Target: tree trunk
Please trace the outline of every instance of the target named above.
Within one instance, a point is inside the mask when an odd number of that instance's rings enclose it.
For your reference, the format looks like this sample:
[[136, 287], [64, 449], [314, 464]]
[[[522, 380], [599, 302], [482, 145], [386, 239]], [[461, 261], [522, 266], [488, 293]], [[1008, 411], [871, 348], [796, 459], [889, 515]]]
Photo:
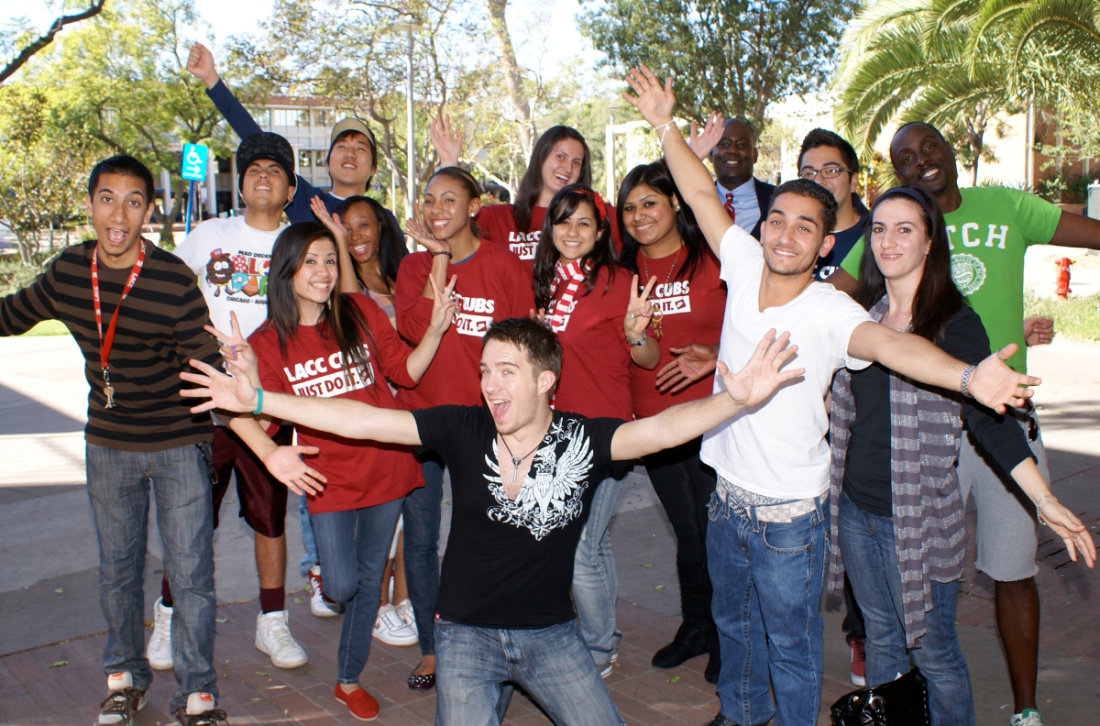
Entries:
[[174, 237], [172, 229], [175, 218], [179, 215], [182, 206], [183, 196], [188, 183], [180, 177], [173, 177], [173, 200], [171, 209], [167, 210], [162, 221], [161, 229], [159, 234], [160, 240], [160, 248], [168, 250], [175, 249]]
[[504, 68], [510, 98], [519, 128], [520, 139], [525, 157], [530, 158], [537, 135], [537, 131], [531, 117], [530, 106], [522, 88], [522, 75], [516, 60], [505, 18], [505, 12], [508, 0], [486, 0], [493, 34], [499, 47], [500, 59]]
[[34, 265], [34, 256], [38, 251], [39, 246], [37, 241], [38, 237], [37, 232], [30, 232], [13, 230], [16, 236], [18, 246], [20, 255], [21, 264], [25, 267], [30, 267]]

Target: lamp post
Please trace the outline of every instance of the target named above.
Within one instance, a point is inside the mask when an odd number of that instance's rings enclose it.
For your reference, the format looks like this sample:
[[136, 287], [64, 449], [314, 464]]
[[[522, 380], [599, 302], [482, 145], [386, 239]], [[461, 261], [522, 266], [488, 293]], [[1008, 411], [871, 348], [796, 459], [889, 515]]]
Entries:
[[406, 61], [407, 79], [406, 91], [407, 95], [407, 197], [409, 204], [405, 214], [412, 216], [412, 204], [416, 197], [416, 155], [414, 101], [414, 32], [422, 31], [424, 27], [415, 16], [410, 15], [403, 17], [390, 27], [405, 31], [407, 36], [407, 57]]

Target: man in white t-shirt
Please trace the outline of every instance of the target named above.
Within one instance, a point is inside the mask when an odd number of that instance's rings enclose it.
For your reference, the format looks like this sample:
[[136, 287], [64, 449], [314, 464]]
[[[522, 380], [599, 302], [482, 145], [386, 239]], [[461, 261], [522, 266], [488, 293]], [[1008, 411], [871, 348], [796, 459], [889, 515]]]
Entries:
[[[784, 385], [762, 404], [746, 409], [704, 434], [702, 460], [716, 469], [720, 481], [711, 503], [711, 520], [707, 534], [708, 566], [714, 590], [713, 613], [719, 632], [722, 665], [718, 687], [721, 710], [709, 726], [767, 724], [773, 717], [784, 726], [812, 726], [817, 722], [823, 670], [822, 622], [818, 609], [824, 568], [829, 452], [824, 438], [829, 425], [824, 400], [834, 373], [842, 367], [864, 368], [874, 361], [915, 380], [963, 393], [1002, 410], [1004, 404], [1021, 405], [1032, 392], [1015, 390], [1017, 384], [1036, 385], [1038, 380], [1014, 373], [995, 355], [976, 368], [950, 357], [926, 340], [877, 324], [849, 296], [811, 278], [815, 262], [832, 248], [837, 203], [830, 190], [802, 178], [777, 187], [764, 218], [760, 243], [732, 223], [714, 194], [709, 174], [671, 122], [675, 102], [670, 80], [663, 86], [644, 66], [626, 80], [638, 95], [623, 94], [656, 128], [673, 178], [718, 258], [728, 294], [718, 359], [737, 371], [767, 329], [788, 330], [799, 352], [791, 363], [805, 369], [803, 376]], [[1006, 398], [998, 401], [986, 391], [1007, 383]], [[1014, 345], [998, 354], [1007, 359]]]
[[[293, 149], [287, 140], [278, 134], [263, 132], [246, 137], [238, 147], [238, 188], [245, 205], [244, 216], [209, 219], [198, 225], [174, 251], [196, 274], [214, 325], [218, 330], [232, 330], [230, 313], [235, 314], [242, 333], [247, 337], [267, 319], [268, 270], [274, 242], [283, 228], [283, 208], [292, 197], [296, 182]], [[215, 520], [233, 473], [236, 477], [240, 514], [254, 531], [256, 563], [260, 584], [260, 612], [257, 617], [256, 648], [269, 655], [275, 667], [290, 668], [306, 664], [308, 656], [290, 634], [285, 599], [287, 488], [272, 476], [244, 443], [215, 415], [214, 468], [217, 474], [214, 496]], [[155, 629], [148, 648], [150, 662], [171, 667], [171, 651], [167, 625], [171, 617], [170, 594], [166, 586], [155, 608]], [[290, 443], [290, 429], [275, 434], [281, 443]]]

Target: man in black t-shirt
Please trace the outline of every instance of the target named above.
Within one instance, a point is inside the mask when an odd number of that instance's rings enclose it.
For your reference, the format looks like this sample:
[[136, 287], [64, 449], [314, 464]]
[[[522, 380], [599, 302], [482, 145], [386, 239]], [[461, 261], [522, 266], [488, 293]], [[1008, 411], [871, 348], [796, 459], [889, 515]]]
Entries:
[[[718, 363], [726, 392], [669, 408], [660, 415], [627, 423], [616, 419], [593, 419], [551, 409], [549, 402], [561, 370], [561, 345], [549, 328], [534, 320], [514, 318], [496, 322], [484, 338], [480, 382], [487, 407], [440, 406], [412, 412], [374, 408], [348, 399], [299, 397], [254, 390], [259, 375], [229, 362], [234, 379], [199, 361], [191, 363], [206, 375], [183, 374], [184, 379], [205, 386], [183, 395], [213, 398], [192, 410], [199, 412], [213, 408], [261, 413], [347, 438], [426, 447], [439, 453], [452, 473], [453, 521], [443, 562], [436, 616], [438, 723], [499, 724], [507, 704], [502, 698], [504, 682], [519, 683], [560, 726], [623, 723], [580, 634], [569, 593], [575, 551], [594, 492], [594, 486], [607, 477], [614, 461], [630, 460], [688, 442], [747, 407], [763, 402], [784, 382], [800, 376], [805, 370], [779, 370], [795, 353], [786, 333], [776, 338], [770, 330], [742, 371], [734, 374]], [[280, 454], [295, 469], [279, 478], [316, 484], [324, 478], [298, 460], [299, 447], [282, 447]]]

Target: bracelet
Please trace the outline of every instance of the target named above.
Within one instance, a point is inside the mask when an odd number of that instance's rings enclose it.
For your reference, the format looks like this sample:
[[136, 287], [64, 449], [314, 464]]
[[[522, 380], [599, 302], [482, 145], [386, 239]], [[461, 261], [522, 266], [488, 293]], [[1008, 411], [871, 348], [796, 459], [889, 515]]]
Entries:
[[441, 250], [439, 251], [435, 251], [430, 253], [431, 257], [433, 258], [437, 256], [444, 255], [453, 260], [453, 254], [449, 251]]
[[645, 331], [643, 329], [642, 333], [642, 337], [638, 342], [633, 342], [627, 339], [628, 344], [632, 347], [640, 347], [646, 345], [647, 339]]
[[961, 378], [960, 391], [964, 397], [974, 398], [973, 397], [969, 390], [970, 380], [976, 367], [975, 365], [969, 365], [964, 371]]
[[253, 415], [259, 415], [262, 413], [263, 403], [263, 389], [257, 389], [257, 404], [255, 410], [253, 411]]
[[1057, 502], [1058, 501], [1053, 494], [1048, 494], [1040, 497], [1035, 503], [1037, 519], [1041, 525], [1048, 525], [1048, 523], [1042, 515], [1040, 511], [1040, 506], [1045, 499], [1049, 498]]
[[663, 146], [664, 139], [667, 132], [669, 128], [675, 124], [674, 120], [671, 120], [662, 125], [654, 127], [655, 131], [659, 131], [659, 145]]

